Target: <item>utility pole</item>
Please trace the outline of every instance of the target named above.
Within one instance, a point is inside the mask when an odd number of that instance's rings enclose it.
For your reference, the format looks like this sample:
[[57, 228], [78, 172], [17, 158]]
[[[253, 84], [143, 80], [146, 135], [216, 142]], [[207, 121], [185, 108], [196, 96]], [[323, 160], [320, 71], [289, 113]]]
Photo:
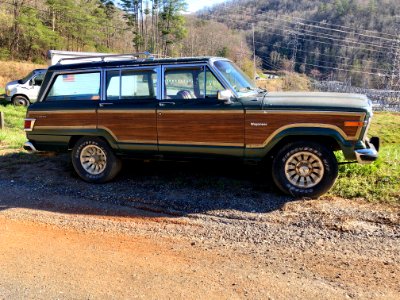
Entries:
[[294, 46], [292, 58], [292, 72], [296, 71], [295, 70], [296, 62], [297, 58], [298, 44], [298, 40], [299, 26], [298, 21], [295, 25], [294, 38]]
[[252, 25], [253, 41], [253, 57], [254, 73], [254, 80], [255, 80], [257, 75], [256, 64], [256, 58], [255, 41], [255, 31], [254, 22]]
[[390, 89], [395, 91], [396, 87], [399, 87], [400, 79], [400, 34], [398, 34], [398, 36], [392, 47], [394, 56], [392, 69], [390, 83]]

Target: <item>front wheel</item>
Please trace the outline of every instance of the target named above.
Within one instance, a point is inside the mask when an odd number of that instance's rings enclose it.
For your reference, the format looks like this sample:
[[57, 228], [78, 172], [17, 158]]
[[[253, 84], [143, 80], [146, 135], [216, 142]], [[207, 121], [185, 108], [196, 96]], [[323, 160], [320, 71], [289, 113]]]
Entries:
[[279, 151], [273, 161], [272, 170], [273, 179], [276, 185], [284, 192], [293, 196], [300, 197], [316, 198], [325, 193], [332, 187], [335, 182], [338, 175], [338, 166], [336, 158], [333, 152], [329, 150], [323, 145], [313, 142], [295, 142], [287, 145]]
[[29, 106], [30, 102], [29, 101], [26, 97], [22, 96], [15, 96], [12, 101], [13, 105], [16, 106]]
[[84, 180], [91, 183], [102, 183], [110, 181], [117, 175], [121, 168], [121, 162], [119, 158], [115, 156], [111, 148], [103, 139], [95, 137], [83, 137], [77, 142], [72, 151], [72, 163], [77, 174]]

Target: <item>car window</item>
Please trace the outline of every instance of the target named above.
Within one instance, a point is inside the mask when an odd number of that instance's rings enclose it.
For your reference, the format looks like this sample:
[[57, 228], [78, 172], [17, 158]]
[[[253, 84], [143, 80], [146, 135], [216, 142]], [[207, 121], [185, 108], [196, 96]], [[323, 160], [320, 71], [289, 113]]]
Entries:
[[218, 91], [224, 89], [219, 82], [208, 68], [204, 66], [200, 66], [198, 67], [165, 68], [165, 92], [164, 99], [185, 100], [195, 99], [216, 98]]
[[157, 72], [150, 70], [123, 70], [121, 71], [107, 71], [107, 90], [106, 94], [107, 100], [118, 100], [116, 99], [124, 100], [147, 99], [156, 99], [157, 83]]
[[47, 96], [46, 101], [69, 100], [100, 100], [100, 72], [94, 72], [92, 73], [79, 73], [61, 74], [57, 76]]
[[43, 82], [45, 74], [39, 74], [34, 78], [33, 83], [33, 85], [37, 86], [41, 86]]

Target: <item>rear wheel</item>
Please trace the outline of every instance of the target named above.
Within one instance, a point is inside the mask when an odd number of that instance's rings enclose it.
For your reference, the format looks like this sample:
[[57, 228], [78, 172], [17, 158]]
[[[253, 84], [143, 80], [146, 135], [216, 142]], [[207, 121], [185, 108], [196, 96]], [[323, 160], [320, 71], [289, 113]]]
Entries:
[[302, 197], [317, 197], [327, 192], [334, 184], [338, 174], [338, 167], [336, 158], [333, 152], [329, 150], [324, 146], [320, 144], [312, 142], [294, 142], [283, 147], [278, 153], [273, 161], [272, 170], [273, 179], [276, 185], [284, 192], [293, 196]]
[[121, 161], [113, 152], [111, 148], [103, 139], [95, 137], [83, 137], [76, 143], [72, 151], [72, 163], [77, 174], [84, 180], [91, 183], [102, 183], [110, 181], [118, 174], [122, 166]]
[[15, 96], [12, 101], [13, 105], [16, 106], [29, 106], [29, 101], [26, 97], [22, 96]]

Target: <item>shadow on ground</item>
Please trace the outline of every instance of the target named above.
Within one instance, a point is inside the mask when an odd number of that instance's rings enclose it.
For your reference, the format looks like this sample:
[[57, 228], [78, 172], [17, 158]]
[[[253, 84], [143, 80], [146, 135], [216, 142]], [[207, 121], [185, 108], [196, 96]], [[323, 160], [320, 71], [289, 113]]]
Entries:
[[159, 215], [174, 217], [197, 213], [218, 213], [218, 211], [238, 211], [254, 213], [266, 213], [280, 209], [284, 204], [292, 199], [281, 194], [273, 185], [268, 169], [255, 166], [248, 166], [235, 162], [198, 161], [194, 162], [148, 162], [124, 161], [123, 170], [113, 182], [105, 184], [89, 184], [80, 180], [74, 172], [68, 154], [57, 155], [49, 153], [31, 154], [21, 152], [0, 155], [0, 210], [15, 207], [23, 207], [68, 213], [128, 216], [139, 214], [131, 209], [134, 208]]

